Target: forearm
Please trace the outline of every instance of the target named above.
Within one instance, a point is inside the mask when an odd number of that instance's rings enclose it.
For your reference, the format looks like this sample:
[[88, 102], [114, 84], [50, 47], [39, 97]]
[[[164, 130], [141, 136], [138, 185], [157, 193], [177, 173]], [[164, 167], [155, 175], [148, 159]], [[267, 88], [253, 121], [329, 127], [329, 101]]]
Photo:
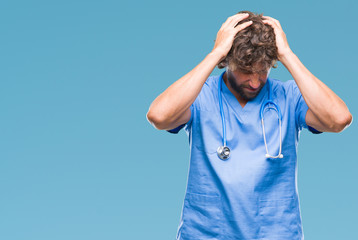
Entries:
[[193, 69], [170, 86], [153, 101], [148, 111], [147, 115], [148, 119], [154, 122], [158, 122], [162, 123], [171, 122], [175, 120], [183, 114], [191, 105], [195, 100], [200, 92], [206, 80], [210, 75], [213, 70], [222, 58], [222, 54], [215, 52], [210, 52], [204, 59], [201, 63], [200, 63]]
[[330, 89], [321, 81], [317, 78], [304, 66], [296, 55], [292, 51], [288, 51], [284, 55], [280, 57], [280, 60], [284, 66], [288, 69], [298, 86], [303, 97], [309, 108], [312, 112], [324, 125], [329, 126], [346, 122], [351, 116], [351, 115], [346, 105], [342, 99], [341, 99]]

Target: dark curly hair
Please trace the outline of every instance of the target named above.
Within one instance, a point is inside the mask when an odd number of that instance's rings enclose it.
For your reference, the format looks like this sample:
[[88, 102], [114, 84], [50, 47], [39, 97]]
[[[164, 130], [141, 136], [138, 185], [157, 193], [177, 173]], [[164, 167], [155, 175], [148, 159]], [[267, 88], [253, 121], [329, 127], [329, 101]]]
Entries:
[[262, 16], [263, 14], [259, 14], [248, 11], [241, 11], [237, 13], [248, 13], [250, 16], [237, 23], [237, 25], [251, 20], [253, 23], [244, 29], [238, 32], [234, 39], [232, 47], [225, 58], [219, 62], [218, 67], [220, 69], [226, 67], [228, 67], [230, 71], [234, 71], [238, 70], [241, 72], [249, 74], [265, 71], [272, 67], [277, 69], [277, 63], [278, 57], [275, 34], [273, 29], [271, 26], [264, 24]]

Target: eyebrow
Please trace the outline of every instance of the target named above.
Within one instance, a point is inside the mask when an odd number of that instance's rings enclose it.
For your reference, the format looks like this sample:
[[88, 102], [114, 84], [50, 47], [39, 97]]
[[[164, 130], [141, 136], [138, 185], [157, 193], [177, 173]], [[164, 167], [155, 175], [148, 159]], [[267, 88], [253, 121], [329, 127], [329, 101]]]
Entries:
[[259, 70], [261, 71], [249, 72], [249, 74], [256, 73], [266, 73], [269, 71], [267, 70]]
[[244, 74], [248, 74], [259, 73], [266, 73], [269, 71], [266, 69], [262, 69], [264, 70], [254, 71], [240, 70], [239, 71]]

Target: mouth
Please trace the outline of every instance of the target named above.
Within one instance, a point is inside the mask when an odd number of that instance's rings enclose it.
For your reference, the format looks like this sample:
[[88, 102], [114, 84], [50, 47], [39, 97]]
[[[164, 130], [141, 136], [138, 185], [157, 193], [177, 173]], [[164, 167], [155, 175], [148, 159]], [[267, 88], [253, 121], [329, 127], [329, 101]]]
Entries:
[[246, 88], [248, 91], [253, 92], [257, 92], [259, 88], [256, 89]]

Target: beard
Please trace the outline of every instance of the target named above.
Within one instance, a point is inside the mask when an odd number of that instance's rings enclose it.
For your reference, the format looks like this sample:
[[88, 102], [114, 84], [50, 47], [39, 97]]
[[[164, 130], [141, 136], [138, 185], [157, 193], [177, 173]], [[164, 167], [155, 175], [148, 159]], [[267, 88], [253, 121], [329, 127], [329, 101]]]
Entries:
[[257, 91], [255, 92], [248, 92], [250, 91], [244, 88], [250, 87], [242, 84], [240, 85], [237, 84], [234, 77], [231, 76], [231, 74], [227, 74], [227, 78], [229, 83], [233, 90], [237, 92], [243, 100], [248, 101], [249, 101], [255, 98], [260, 92], [263, 87], [266, 84], [261, 82], [259, 87]]

